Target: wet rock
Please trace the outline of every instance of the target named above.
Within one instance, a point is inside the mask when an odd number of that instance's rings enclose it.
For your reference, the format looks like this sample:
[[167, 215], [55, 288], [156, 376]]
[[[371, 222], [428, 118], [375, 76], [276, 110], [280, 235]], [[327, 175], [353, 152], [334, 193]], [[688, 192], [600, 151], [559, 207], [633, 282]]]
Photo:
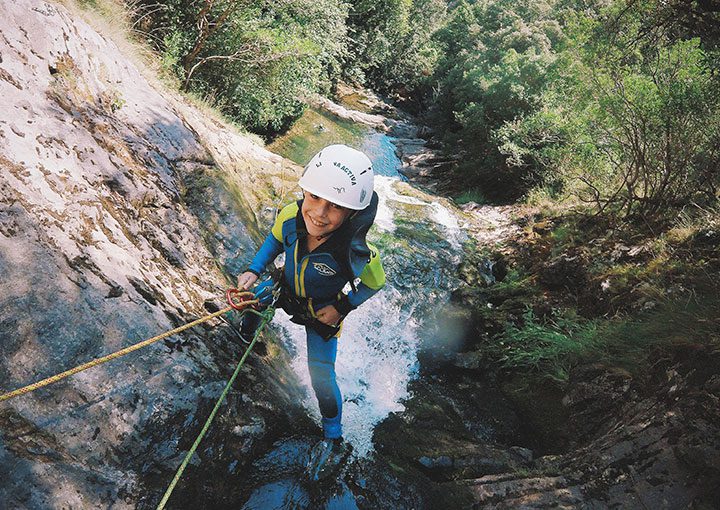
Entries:
[[454, 484], [436, 483], [426, 477], [416, 469], [397, 464], [394, 460], [376, 455], [374, 459], [361, 459], [352, 465], [352, 476], [347, 482], [354, 493], [358, 507], [364, 509], [402, 510], [444, 508], [466, 508], [471, 502], [464, 488], [457, 489]]
[[469, 254], [462, 262], [458, 268], [458, 272], [463, 281], [469, 285], [475, 287], [488, 287], [499, 281], [503, 280], [507, 274], [507, 262], [502, 254], [496, 252], [488, 256], [484, 256], [477, 254]]
[[706, 390], [711, 393], [720, 398], [720, 373], [710, 378], [706, 384]]
[[428, 469], [445, 469], [453, 467], [453, 460], [449, 457], [445, 456], [441, 456], [437, 458], [431, 458], [424, 456], [417, 460], [422, 466]]
[[563, 477], [545, 477], [527, 478], [515, 477], [507, 475], [489, 476], [483, 477], [468, 483], [475, 499], [475, 507], [491, 509], [513, 509], [517, 508], [530, 509], [555, 508], [565, 509], [584, 508], [603, 508], [600, 505], [596, 506], [589, 504], [579, 487], [571, 485], [568, 480]]
[[480, 351], [473, 351], [469, 352], [455, 353], [454, 365], [460, 368], [473, 370], [478, 369], [481, 365], [485, 355]]
[[455, 455], [423, 456], [416, 460], [428, 475], [435, 480], [453, 480], [473, 478], [489, 474], [493, 474], [506, 472], [521, 464], [528, 464], [522, 460], [520, 456], [516, 457], [499, 448], [489, 447], [482, 447], [478, 445]]
[[244, 425], [238, 425], [233, 428], [232, 431], [234, 434], [242, 436], [261, 436], [265, 434], [266, 429], [264, 420], [260, 417], [257, 417], [248, 424]]
[[[125, 58], [109, 36], [100, 36], [70, 4], [22, 0], [3, 4], [0, 20], [1, 86], [5, 116], [14, 122], [0, 131], [0, 262], [5, 287], [0, 299], [0, 378], [4, 390], [24, 385], [167, 330], [203, 310], [203, 301], [221, 295], [228, 282], [217, 266], [244, 267], [256, 246], [251, 233], [259, 221], [250, 210], [297, 172], [297, 168], [188, 105], [183, 98], [165, 90]], [[9, 508], [154, 507], [190, 443], [197, 424], [206, 418], [242, 349], [231, 341], [231, 330], [218, 324], [170, 338], [171, 350], [158, 344], [4, 403], [0, 424], [0, 507]], [[228, 484], [228, 454], [241, 458], [303, 418], [287, 418], [302, 409], [291, 369], [259, 363], [251, 369], [259, 382], [246, 388], [252, 402], [237, 402], [232, 394], [177, 491], [178, 500], [196, 508], [226, 497], [214, 484]], [[250, 423], [232, 414], [243, 405]], [[257, 403], [261, 397], [274, 402], [269, 410]], [[262, 384], [281, 377], [286, 384]]]
[[311, 105], [329, 111], [341, 118], [346, 119], [372, 127], [376, 129], [385, 131], [389, 129], [389, 125], [388, 121], [384, 116], [366, 113], [348, 109], [341, 105], [337, 104], [326, 98], [318, 95], [313, 95], [305, 100]]
[[524, 463], [529, 464], [533, 459], [533, 453], [530, 449], [518, 446], [514, 446], [510, 448], [511, 452], [519, 457]]
[[473, 201], [470, 201], [466, 203], [461, 205], [460, 207], [463, 211], [470, 212], [476, 211], [480, 209], [481, 209], [482, 205], [477, 203]]
[[655, 393], [639, 392], [637, 383], [624, 371], [596, 365], [585, 367], [574, 373], [566, 401], [571, 411], [570, 422], [575, 429], [574, 447], [565, 454], [538, 458], [531, 466], [534, 476], [502, 475], [481, 478], [471, 484], [476, 502], [484, 508], [545, 508], [554, 500], [559, 507], [608, 508], [712, 508], [720, 495], [720, 410], [718, 397], [700, 388], [710, 382], [720, 367], [720, 356], [706, 352], [694, 354], [692, 360], [678, 362], [668, 367], [658, 366], [654, 375], [660, 383]]
[[307, 490], [301, 486], [293, 479], [286, 479], [264, 485], [256, 489], [250, 496], [247, 502], [242, 506], [242, 510], [278, 510], [289, 507], [299, 509], [305, 509], [310, 508], [311, 500]]
[[569, 390], [563, 399], [562, 404], [568, 409], [570, 416], [569, 425], [571, 429], [570, 438], [580, 438], [584, 441], [594, 436], [595, 433], [608, 425], [607, 418], [616, 414], [619, 410], [631, 397], [629, 393], [631, 389], [632, 377], [630, 373], [624, 370], [617, 368], [606, 367], [602, 365], [588, 365], [576, 369], [572, 372]]
[[159, 291], [153, 288], [144, 281], [134, 277], [129, 277], [128, 281], [142, 297], [149, 303], [156, 306], [158, 302], [157, 299], [160, 295]]
[[117, 285], [113, 285], [108, 292], [107, 296], [105, 297], [110, 298], [120, 297], [123, 294], [124, 290], [121, 286]]

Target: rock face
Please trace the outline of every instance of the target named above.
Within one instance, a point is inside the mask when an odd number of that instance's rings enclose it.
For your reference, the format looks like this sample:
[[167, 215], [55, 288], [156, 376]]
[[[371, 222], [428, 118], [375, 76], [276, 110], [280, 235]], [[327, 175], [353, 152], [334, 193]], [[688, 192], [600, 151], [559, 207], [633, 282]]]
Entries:
[[568, 411], [564, 434], [571, 438], [563, 454], [534, 457], [530, 449], [510, 445], [518, 435], [519, 421], [494, 388], [477, 372], [435, 370], [434, 374], [413, 384], [413, 397], [402, 414], [392, 416], [379, 426], [375, 434], [380, 458], [388, 462], [388, 469], [402, 472], [410, 484], [418, 484], [419, 472], [428, 479], [417, 502], [397, 503], [402, 508], [475, 508], [479, 509], [612, 508], [711, 509], [720, 498], [720, 381], [718, 377], [719, 355], [703, 348], [657, 364], [649, 380], [634, 380], [628, 372], [599, 365], [584, 366], [573, 372], [563, 403]]
[[[701, 349], [688, 356], [657, 365], [653, 381], [631, 381], [629, 374], [598, 366], [584, 367], [575, 374], [565, 401], [570, 413], [569, 426], [575, 441], [568, 454], [537, 459], [530, 467], [535, 476], [502, 475], [481, 477], [468, 483], [480, 508], [644, 508], [713, 508], [720, 499], [720, 411], [717, 381], [718, 354]], [[648, 395], [647, 387], [656, 388]]]
[[[205, 302], [218, 301], [228, 282], [221, 269], [232, 272], [249, 258], [258, 221], [241, 206], [258, 204], [261, 194], [295, 173], [295, 167], [228, 129], [222, 129], [179, 98], [160, 91], [116, 47], [65, 7], [40, 1], [20, 0], [0, 6], [0, 91], [4, 100], [0, 120], [0, 269], [3, 279], [0, 301], [0, 379], [3, 393], [205, 315]], [[193, 439], [242, 351], [232, 329], [218, 319], [183, 335], [0, 405], [0, 500], [3, 508], [136, 507], [143, 498], [156, 505], [158, 486], [168, 480]], [[276, 434], [296, 411], [291, 372], [274, 367], [290, 383], [281, 388], [274, 377], [262, 376], [278, 359], [254, 357], [240, 379], [223, 418], [198, 455], [215, 459], [224, 474], [240, 468], [235, 457]], [[205, 456], [222, 438], [223, 452]]]
[[[0, 386], [4, 392], [58, 372], [216, 310], [223, 290], [247, 261], [274, 211], [259, 206], [271, 202], [267, 195], [287, 196], [299, 170], [151, 81], [117, 47], [64, 7], [35, 0], [17, 0], [0, 6], [0, 90], [3, 96], [0, 132]], [[497, 389], [479, 347], [487, 338], [462, 340], [469, 310], [443, 310], [420, 362], [420, 372], [403, 412], [392, 415], [375, 429], [376, 458], [358, 460], [324, 493], [298, 482], [317, 431], [297, 402], [303, 401], [282, 350], [275, 346], [253, 354], [169, 503], [172, 508], [357, 508], [417, 509], [423, 508], [715, 508], [720, 498], [720, 356], [702, 349], [657, 364], [651, 381], [636, 381], [625, 371], [593, 365], [574, 372], [564, 399], [569, 445], [562, 455], [540, 456], [515, 442], [523, 423]], [[231, 323], [218, 320], [30, 394], [0, 404], [0, 508], [154, 508], [213, 405], [242, 351]], [[489, 245], [510, 228], [507, 211], [496, 210], [474, 237]], [[425, 162], [418, 133], [407, 132], [401, 144], [409, 166]], [[502, 266], [479, 264], [461, 271], [469, 280], [485, 274], [487, 286], [502, 278]], [[561, 277], [575, 262], [566, 257], [545, 268], [546, 283], [568, 287]], [[421, 279], [404, 272], [410, 293]], [[501, 309], [504, 303], [476, 302], [474, 306]]]

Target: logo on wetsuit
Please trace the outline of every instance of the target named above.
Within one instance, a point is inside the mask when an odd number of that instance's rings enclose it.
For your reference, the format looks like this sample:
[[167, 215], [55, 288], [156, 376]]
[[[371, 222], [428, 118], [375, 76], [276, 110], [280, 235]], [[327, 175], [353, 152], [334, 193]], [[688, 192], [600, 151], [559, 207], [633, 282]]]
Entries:
[[313, 266], [318, 273], [323, 276], [332, 276], [338, 273], [333, 268], [324, 263], [314, 262]]

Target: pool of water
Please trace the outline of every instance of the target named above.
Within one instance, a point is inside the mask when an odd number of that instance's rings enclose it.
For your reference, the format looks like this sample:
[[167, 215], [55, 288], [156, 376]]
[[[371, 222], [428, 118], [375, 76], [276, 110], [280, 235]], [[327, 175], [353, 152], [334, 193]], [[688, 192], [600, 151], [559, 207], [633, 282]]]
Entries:
[[401, 162], [396, 153], [396, 149], [392, 142], [392, 137], [369, 128], [335, 116], [327, 112], [309, 107], [303, 115], [286, 134], [278, 138], [268, 145], [268, 149], [301, 165], [305, 165], [319, 150], [328, 145], [342, 143], [363, 151], [373, 162], [373, 167], [376, 174], [400, 179], [404, 178], [397, 172], [401, 166]]

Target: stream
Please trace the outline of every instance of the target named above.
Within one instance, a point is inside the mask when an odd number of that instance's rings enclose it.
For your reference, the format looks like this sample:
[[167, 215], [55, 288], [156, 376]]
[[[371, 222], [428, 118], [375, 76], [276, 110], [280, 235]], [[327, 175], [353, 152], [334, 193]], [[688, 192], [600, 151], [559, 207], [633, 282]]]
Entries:
[[[375, 450], [373, 439], [374, 428], [392, 413], [401, 413], [410, 394], [409, 385], [419, 374], [418, 350], [432, 348], [437, 310], [445, 306], [452, 290], [458, 286], [457, 267], [463, 256], [463, 244], [467, 239], [456, 213], [448, 202], [413, 188], [398, 171], [402, 165], [393, 137], [310, 108], [287, 135], [273, 142], [269, 149], [302, 165], [318, 150], [331, 143], [346, 143], [365, 151], [373, 162], [376, 174], [375, 188], [380, 198], [377, 219], [367, 238], [379, 248], [387, 277], [386, 287], [346, 319], [339, 345], [336, 366], [338, 382], [344, 397], [343, 420], [344, 438], [354, 446], [353, 458], [350, 463], [371, 461]], [[343, 483], [329, 494], [313, 495], [298, 485], [296, 478], [305, 461], [309, 446], [306, 440], [283, 440], [254, 466], [264, 474], [243, 509], [304, 508], [357, 508], [352, 491]], [[320, 418], [308, 375], [304, 328], [292, 323], [284, 312], [278, 311], [272, 326], [293, 358], [293, 369], [305, 387], [305, 407], [318, 423]]]

